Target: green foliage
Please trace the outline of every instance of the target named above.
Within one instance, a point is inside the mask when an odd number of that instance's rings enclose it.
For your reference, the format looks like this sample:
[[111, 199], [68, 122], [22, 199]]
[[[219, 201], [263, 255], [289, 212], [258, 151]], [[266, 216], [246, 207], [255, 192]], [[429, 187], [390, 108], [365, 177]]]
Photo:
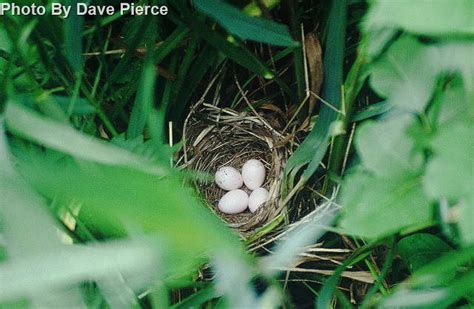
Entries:
[[73, 8], [69, 18], [65, 19], [63, 35], [64, 35], [65, 55], [69, 63], [75, 72], [79, 72], [82, 68], [82, 40], [78, 39], [82, 36], [81, 32], [83, 23], [83, 17], [77, 15], [74, 1], [66, 0], [66, 4], [71, 5]]
[[358, 172], [346, 177], [346, 182], [342, 192], [342, 201], [345, 215], [339, 224], [350, 233], [365, 237], [376, 238], [386, 236], [411, 227], [423, 227], [430, 224], [432, 219], [432, 209], [421, 187], [421, 179], [418, 174], [411, 172], [382, 176], [376, 176], [367, 172], [358, 171]]
[[60, 151], [80, 159], [84, 159], [99, 163], [118, 166], [126, 166], [131, 167], [157, 175], [164, 175], [168, 173], [168, 167], [154, 164], [120, 148], [99, 140], [77, 131], [65, 124], [59, 123], [31, 111], [12, 101], [8, 105], [5, 115], [6, 125], [9, 130], [19, 136], [55, 150]]
[[460, 203], [455, 207], [459, 208], [459, 226], [464, 244], [474, 244], [474, 228], [471, 226], [474, 221], [474, 193], [472, 189], [474, 184], [474, 178], [473, 174], [474, 168], [473, 156], [474, 152], [474, 126], [472, 120], [468, 122], [456, 122], [451, 125], [447, 125], [441, 128], [433, 139], [431, 143], [434, 154], [433, 158], [429, 163], [424, 180], [425, 191], [434, 199], [439, 199], [446, 198], [454, 203]]
[[469, 0], [440, 1], [420, 0], [408, 3], [408, 1], [376, 0], [373, 4], [364, 24], [364, 28], [368, 31], [372, 31], [384, 28], [399, 28], [409, 32], [422, 35], [449, 36], [465, 35], [474, 36], [474, 22], [473, 17], [474, 3]]
[[127, 132], [127, 137], [131, 139], [138, 137], [142, 134], [148, 121], [153, 108], [154, 97], [156, 76], [155, 75], [155, 68], [152, 61], [152, 55], [149, 53], [145, 62], [136, 97], [132, 111]]
[[0, 50], [7, 51], [5, 52], [10, 52], [12, 47], [12, 44], [9, 38], [8, 34], [4, 28], [0, 28]]
[[211, 28], [205, 24], [200, 22], [197, 20], [193, 20], [191, 25], [202, 39], [207, 41], [212, 46], [240, 65], [259, 75], [269, 79], [274, 77], [274, 73], [251, 52], [240, 44], [234, 42], [232, 43], [225, 38], [218, 34]]
[[[467, 227], [466, 221], [472, 222], [471, 210], [473, 206], [471, 189], [474, 179], [472, 160], [473, 146], [469, 141], [473, 140], [472, 111], [472, 88], [473, 72], [472, 63], [469, 59], [474, 47], [474, 42], [464, 40], [427, 44], [410, 35], [402, 35], [371, 66], [371, 86], [394, 107], [389, 115], [375, 122], [364, 124], [358, 131], [356, 138], [356, 147], [363, 166], [346, 179], [342, 194], [346, 209], [341, 225], [350, 232], [369, 237], [378, 237], [406, 229], [408, 223], [421, 228], [428, 223], [434, 210], [430, 205], [446, 197], [453, 205], [459, 202], [462, 213], [458, 220], [465, 244], [472, 242], [472, 228]], [[365, 181], [371, 189], [358, 191], [354, 188], [359, 181]], [[439, 84], [447, 91], [445, 95], [436, 90]], [[462, 120], [458, 114], [463, 111]], [[372, 10], [378, 10], [376, 4]], [[410, 113], [416, 113], [416, 118]]]
[[[474, 61], [474, 2], [469, 0], [365, 1], [259, 1], [176, 0], [143, 2], [170, 6], [168, 16], [73, 16], [68, 18], [3, 15], [0, 27], [0, 307], [89, 307], [94, 308], [280, 307], [298, 306], [299, 294], [288, 296], [284, 293], [310, 293], [319, 308], [352, 306], [338, 283], [346, 271], [370, 274], [374, 282], [357, 301], [364, 307], [442, 307], [474, 304], [474, 190]], [[221, 79], [212, 87], [217, 99], [236, 109], [243, 96], [235, 91], [236, 78], [254, 106], [276, 105], [285, 119], [310, 100], [304, 58], [299, 40], [302, 24], [305, 35], [316, 27], [324, 48], [324, 88], [311, 119], [312, 131], [283, 132], [296, 137], [297, 148], [285, 166], [283, 196], [289, 194], [305, 207], [280, 216], [253, 235], [276, 232], [274, 248], [264, 241], [251, 249], [256, 258], [245, 253], [239, 239], [205, 206], [190, 184], [194, 181], [208, 180], [209, 176], [183, 172], [172, 166], [188, 107], [204, 92], [217, 71]], [[339, 264], [321, 287], [319, 274], [286, 272], [290, 266], [318, 270], [319, 262], [304, 263], [307, 248], [317, 240], [328, 230], [334, 231], [320, 244], [355, 249], [326, 262]], [[306, 202], [333, 190], [337, 195], [313, 210]], [[277, 227], [296, 218], [300, 220], [282, 232]], [[309, 291], [291, 287], [295, 281]], [[334, 220], [339, 220], [336, 229], [327, 226]], [[168, 132], [167, 121], [173, 122], [173, 131]], [[105, 4], [111, 1], [95, 1], [91, 4]]]
[[412, 116], [401, 117], [389, 116], [382, 122], [368, 121], [361, 126], [358, 131], [358, 137], [355, 142], [357, 150], [361, 158], [362, 164], [366, 170], [377, 176], [390, 176], [400, 174], [407, 172], [416, 172], [421, 168], [422, 158], [421, 154], [417, 153], [413, 153], [414, 143], [407, 135], [406, 128], [415, 121]]
[[439, 238], [431, 234], [423, 233], [420, 233], [405, 237], [399, 241], [398, 246], [399, 253], [402, 259], [412, 273], [440, 257], [452, 249], [451, 247]]
[[[474, 286], [474, 271], [472, 271], [472, 267], [474, 260], [474, 248], [470, 247], [465, 249], [454, 251], [450, 251], [432, 262], [419, 268], [406, 283], [383, 301], [383, 305], [389, 307], [398, 307], [402, 306], [415, 307], [446, 307], [455, 303], [464, 296], [472, 298], [472, 293]], [[430, 244], [431, 248], [436, 243], [437, 250], [442, 251], [444, 247], [438, 240]]]
[[472, 89], [472, 81], [474, 77], [474, 65], [470, 59], [474, 51], [473, 45], [463, 41], [459, 42], [442, 43], [434, 45], [421, 44], [414, 36], [404, 36], [398, 39], [373, 67], [370, 81], [373, 88], [379, 95], [389, 98], [391, 104], [398, 108], [420, 113], [424, 110], [430, 99], [438, 78], [443, 73], [459, 72], [464, 76], [466, 83], [466, 88]]
[[[346, 24], [347, 4], [345, 0], [333, 1], [328, 22], [329, 29], [326, 47], [324, 53], [324, 70], [326, 78], [323, 88], [323, 96], [330, 105], [323, 105], [320, 112], [317, 123], [315, 127], [289, 159], [285, 168], [285, 175], [292, 177], [302, 168], [307, 165], [303, 175], [303, 181], [307, 181], [314, 173], [321, 162], [326, 152], [329, 140], [331, 136], [330, 126], [337, 118], [337, 110], [342, 106], [341, 89], [341, 85], [343, 82], [343, 70]], [[290, 187], [294, 184], [290, 183]]]
[[294, 46], [298, 44], [291, 37], [287, 27], [269, 20], [249, 16], [238, 9], [224, 2], [217, 0], [195, 0], [194, 4], [198, 10], [211, 17], [231, 33], [243, 39], [247, 39], [270, 44], [280, 46]]
[[[385, 100], [373, 113], [369, 108], [354, 117], [357, 122], [371, 116], [383, 116], [362, 124], [356, 132], [355, 145], [360, 162], [350, 170], [342, 185], [341, 200], [344, 209], [340, 224], [348, 233], [373, 239], [412, 232], [428, 227], [440, 227], [450, 244], [431, 234], [420, 232], [405, 237], [398, 242], [398, 252], [412, 275], [379, 303], [385, 307], [447, 307], [462, 299], [471, 303], [474, 280], [472, 246], [473, 242], [474, 202], [472, 190], [474, 183], [474, 167], [472, 158], [474, 153], [474, 116], [473, 67], [472, 56], [474, 49], [472, 12], [474, 8], [472, 1], [419, 1], [405, 5], [398, 2], [380, 0], [373, 3], [364, 23], [365, 39], [368, 45], [365, 56], [369, 59], [370, 87]], [[394, 34], [402, 29], [400, 36]]]
[[[26, 155], [20, 165], [20, 169], [27, 180], [46, 197], [68, 204], [72, 201], [79, 201], [82, 205], [80, 220], [105, 234], [120, 235], [128, 226], [135, 230], [159, 235], [158, 239], [168, 244], [167, 249], [162, 248], [162, 254], [169, 256], [166, 274], [176, 275], [175, 270], [185, 268], [197, 258], [205, 258], [207, 254], [222, 250], [230, 250], [237, 255], [239, 246], [229, 231], [219, 224], [217, 219], [202, 206], [191, 189], [182, 187], [182, 180], [177, 176], [159, 177], [128, 169], [85, 163], [78, 165], [71, 162], [60, 163], [38, 157], [31, 161]], [[172, 256], [181, 256], [173, 263]]]

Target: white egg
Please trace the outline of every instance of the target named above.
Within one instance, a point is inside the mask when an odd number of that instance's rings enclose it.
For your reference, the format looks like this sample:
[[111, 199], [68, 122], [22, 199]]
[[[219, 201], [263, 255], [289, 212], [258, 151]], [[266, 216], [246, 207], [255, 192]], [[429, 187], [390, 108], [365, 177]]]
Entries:
[[236, 169], [232, 167], [228, 166], [224, 166], [224, 167], [219, 168], [215, 174], [215, 181], [218, 186], [223, 189], [229, 191], [240, 188], [243, 184], [243, 180], [241, 175], [239, 171]]
[[243, 212], [247, 208], [249, 199], [248, 194], [244, 191], [240, 189], [236, 189], [226, 193], [220, 200], [218, 204], [218, 207], [221, 212], [228, 214], [235, 214]]
[[250, 189], [250, 190], [254, 190], [262, 186], [264, 182], [265, 178], [265, 167], [261, 161], [255, 159], [251, 159], [244, 164], [242, 168], [242, 174], [243, 182], [245, 183], [246, 187]]
[[254, 213], [259, 207], [265, 203], [268, 199], [269, 192], [264, 188], [256, 188], [250, 195], [248, 204], [251, 212]]

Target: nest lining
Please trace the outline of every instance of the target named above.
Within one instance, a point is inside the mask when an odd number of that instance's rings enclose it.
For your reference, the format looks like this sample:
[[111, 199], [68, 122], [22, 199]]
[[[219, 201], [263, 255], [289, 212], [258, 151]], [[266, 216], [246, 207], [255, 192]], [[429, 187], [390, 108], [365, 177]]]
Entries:
[[[186, 119], [183, 135], [184, 146], [183, 153], [184, 166], [193, 170], [204, 172], [214, 175], [218, 168], [224, 166], [231, 166], [239, 170], [248, 159], [258, 159], [264, 164], [266, 171], [265, 183], [262, 187], [266, 188], [269, 192], [269, 200], [254, 213], [248, 210], [239, 214], [224, 214], [217, 209], [218, 200], [227, 192], [213, 183], [196, 183], [198, 189], [212, 211], [222, 218], [229, 226], [237, 230], [242, 234], [246, 234], [272, 220], [283, 210], [280, 206], [280, 184], [284, 165], [289, 155], [289, 149], [283, 146], [275, 146], [279, 140], [279, 134], [274, 128], [270, 127], [262, 116], [251, 112], [247, 113], [240, 113], [228, 108], [223, 109], [213, 105], [203, 103], [194, 107]], [[248, 193], [252, 192], [245, 187], [241, 188]]]

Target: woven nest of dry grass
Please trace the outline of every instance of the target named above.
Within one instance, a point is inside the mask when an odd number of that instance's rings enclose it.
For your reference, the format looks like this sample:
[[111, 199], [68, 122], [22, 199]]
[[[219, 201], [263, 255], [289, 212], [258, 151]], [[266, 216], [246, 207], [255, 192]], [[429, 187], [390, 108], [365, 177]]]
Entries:
[[[259, 159], [264, 164], [266, 171], [264, 187], [269, 191], [269, 200], [254, 213], [248, 210], [239, 214], [225, 214], [219, 211], [217, 207], [218, 201], [226, 192], [213, 183], [196, 183], [198, 189], [212, 211], [220, 217], [231, 227], [245, 235], [273, 220], [285, 210], [280, 198], [280, 187], [285, 163], [291, 152], [288, 147], [279, 143], [281, 135], [276, 129], [270, 125], [264, 115], [253, 109], [249, 112], [240, 112], [227, 108], [221, 108], [213, 105], [200, 102], [192, 108], [185, 122], [183, 137], [183, 159], [185, 167], [196, 171], [205, 172], [213, 175], [221, 166], [231, 166], [239, 170], [248, 159]], [[243, 190], [250, 192], [244, 186]]]

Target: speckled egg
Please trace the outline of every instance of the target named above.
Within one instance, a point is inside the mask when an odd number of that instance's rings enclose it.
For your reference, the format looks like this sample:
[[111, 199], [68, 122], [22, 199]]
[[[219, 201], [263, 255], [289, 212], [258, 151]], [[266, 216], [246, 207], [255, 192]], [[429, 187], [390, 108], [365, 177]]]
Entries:
[[227, 166], [219, 168], [215, 174], [215, 181], [218, 186], [226, 191], [230, 191], [236, 189], [241, 188], [243, 184], [243, 179], [239, 171], [233, 167]]
[[249, 199], [248, 194], [244, 191], [239, 189], [235, 189], [226, 193], [220, 200], [218, 204], [218, 207], [221, 212], [228, 214], [235, 214], [243, 212], [247, 208]]
[[242, 176], [245, 186], [251, 190], [255, 190], [263, 185], [265, 178], [265, 167], [261, 161], [255, 159], [251, 159], [244, 164], [242, 168]]
[[256, 188], [250, 195], [248, 203], [249, 210], [253, 213], [268, 200], [269, 192], [264, 188]]

